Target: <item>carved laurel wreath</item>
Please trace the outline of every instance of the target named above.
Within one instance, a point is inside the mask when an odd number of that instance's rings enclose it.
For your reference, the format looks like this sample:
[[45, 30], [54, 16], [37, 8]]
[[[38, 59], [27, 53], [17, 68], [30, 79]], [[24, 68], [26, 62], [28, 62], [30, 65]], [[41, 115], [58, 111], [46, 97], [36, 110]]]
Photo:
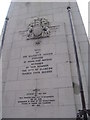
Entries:
[[36, 39], [45, 37], [49, 37], [50, 35], [49, 23], [47, 19], [43, 18], [37, 18], [35, 19], [34, 20], [30, 25], [29, 23], [28, 27], [27, 32], [28, 30], [27, 35], [27, 40], [32, 39]]

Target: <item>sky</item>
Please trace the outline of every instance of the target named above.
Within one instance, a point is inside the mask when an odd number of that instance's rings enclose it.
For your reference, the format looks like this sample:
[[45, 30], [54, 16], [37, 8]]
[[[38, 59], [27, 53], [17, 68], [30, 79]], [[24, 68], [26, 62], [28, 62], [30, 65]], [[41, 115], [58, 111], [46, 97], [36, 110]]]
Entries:
[[[86, 32], [88, 36], [88, 4], [89, 0], [77, 0], [77, 1], [81, 15], [83, 20], [86, 31]], [[0, 0], [0, 12], [1, 10], [0, 15], [0, 34], [1, 34], [4, 23], [7, 13], [11, 0]]]

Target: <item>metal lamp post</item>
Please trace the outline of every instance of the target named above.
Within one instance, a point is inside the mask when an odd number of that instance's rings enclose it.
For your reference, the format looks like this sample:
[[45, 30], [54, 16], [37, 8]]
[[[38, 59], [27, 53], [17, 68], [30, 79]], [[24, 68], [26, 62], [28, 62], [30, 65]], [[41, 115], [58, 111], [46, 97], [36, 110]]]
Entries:
[[86, 107], [85, 99], [83, 87], [82, 83], [82, 79], [80, 69], [79, 61], [77, 49], [75, 37], [75, 31], [72, 17], [71, 8], [69, 5], [67, 8], [70, 22], [71, 29], [73, 41], [75, 56], [77, 68], [78, 79], [79, 81], [80, 91], [82, 106], [82, 110], [79, 110], [77, 114], [77, 119], [75, 120], [88, 120], [88, 117], [86, 116], [90, 115], [90, 110], [87, 110]]

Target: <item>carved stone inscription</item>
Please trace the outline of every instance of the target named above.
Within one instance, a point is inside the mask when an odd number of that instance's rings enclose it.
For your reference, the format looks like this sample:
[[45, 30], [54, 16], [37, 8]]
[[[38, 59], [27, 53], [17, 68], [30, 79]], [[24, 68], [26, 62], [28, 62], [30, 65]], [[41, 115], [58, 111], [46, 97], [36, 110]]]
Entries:
[[25, 53], [22, 57], [23, 61], [22, 65], [23, 64], [22, 68], [21, 66], [21, 72], [22, 76], [31, 76], [34, 75], [32, 76], [37, 75], [50, 74], [54, 73], [55, 75], [55, 66], [54, 68], [55, 65], [53, 55], [54, 55], [53, 51], [44, 52], [43, 53], [41, 48], [40, 48], [34, 48], [32, 53], [29, 53], [25, 55]]
[[46, 64], [46, 60], [48, 63], [48, 61], [52, 61], [52, 58], [49, 57], [49, 58], [46, 56], [53, 55], [53, 53], [47, 53], [42, 55], [41, 53], [40, 55], [40, 49], [35, 49], [35, 53], [37, 54], [33, 55], [23, 56], [23, 58], [27, 58], [29, 60], [26, 60], [23, 62], [27, 64], [28, 62], [29, 66], [26, 66], [25, 69], [22, 70], [22, 73], [23, 75], [28, 74], [39, 74], [43, 73], [41, 74], [47, 73], [51, 73], [53, 68], [51, 68], [53, 67], [48, 64]]
[[35, 106], [50, 105], [54, 105], [56, 102], [56, 93], [55, 92], [57, 91], [54, 91], [54, 93], [50, 91], [46, 90], [34, 89], [35, 90], [30, 90], [30, 91], [17, 96], [18, 98], [17, 99], [17, 103], [15, 104], [20, 105], [29, 105], [34, 107]]

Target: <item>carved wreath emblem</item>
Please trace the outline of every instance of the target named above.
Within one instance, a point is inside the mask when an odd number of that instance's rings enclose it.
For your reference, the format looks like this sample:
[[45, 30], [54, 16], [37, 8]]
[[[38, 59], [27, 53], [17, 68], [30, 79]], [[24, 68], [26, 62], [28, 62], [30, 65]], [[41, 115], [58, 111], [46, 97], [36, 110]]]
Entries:
[[27, 34], [27, 40], [32, 39], [36, 39], [45, 37], [49, 37], [50, 35], [49, 23], [47, 19], [43, 18], [38, 18], [34, 19], [34, 21], [30, 24], [28, 25]]

